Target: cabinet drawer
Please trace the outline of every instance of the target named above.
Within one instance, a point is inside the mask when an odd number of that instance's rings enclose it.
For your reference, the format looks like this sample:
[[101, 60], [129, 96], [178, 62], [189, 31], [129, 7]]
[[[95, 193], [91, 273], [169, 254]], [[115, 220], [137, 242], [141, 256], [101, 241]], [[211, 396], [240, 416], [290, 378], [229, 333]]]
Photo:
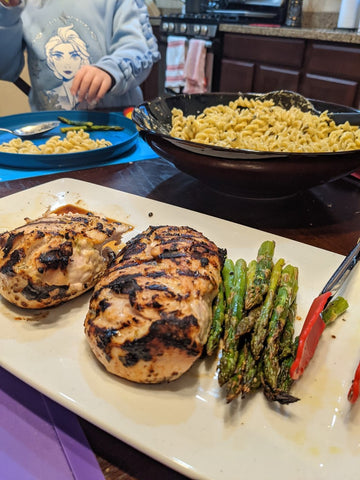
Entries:
[[306, 74], [304, 78], [300, 89], [300, 93], [309, 98], [350, 106], [354, 106], [356, 101], [356, 95], [358, 87], [358, 82], [331, 77], [327, 77], [310, 74]]
[[253, 79], [255, 67], [253, 63], [243, 62], [231, 60], [223, 59], [221, 63], [220, 91], [225, 92], [249, 92], [253, 91]]
[[335, 45], [321, 44], [314, 42], [309, 42], [306, 54], [306, 70], [312, 73], [323, 75], [330, 75], [336, 77], [347, 78], [354, 80], [360, 80], [360, 47], [351, 47]]
[[224, 34], [223, 56], [227, 58], [242, 60], [250, 60], [256, 62], [294, 67], [300, 68], [302, 64], [305, 48], [305, 41], [298, 39], [289, 39], [270, 37], [246, 35]]
[[257, 66], [254, 85], [254, 92], [264, 93], [270, 91], [285, 89], [284, 90], [298, 91], [300, 75], [299, 71], [283, 69], [267, 66], [259, 65], [261, 66]]

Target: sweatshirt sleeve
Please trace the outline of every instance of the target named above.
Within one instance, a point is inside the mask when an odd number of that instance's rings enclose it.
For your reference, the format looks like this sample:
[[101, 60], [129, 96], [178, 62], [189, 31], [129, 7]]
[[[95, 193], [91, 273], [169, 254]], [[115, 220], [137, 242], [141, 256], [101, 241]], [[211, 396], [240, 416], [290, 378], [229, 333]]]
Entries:
[[0, 78], [3, 80], [14, 81], [19, 77], [24, 65], [23, 43], [22, 22], [20, 16], [23, 9], [24, 8], [22, 4], [16, 7], [6, 7], [2, 4], [0, 4], [0, 43], [1, 47], [0, 62]]
[[138, 86], [146, 79], [150, 72], [154, 63], [160, 59], [156, 38], [153, 34], [149, 19], [147, 8], [145, 4], [142, 0], [127, 0], [117, 2], [118, 7], [113, 19], [112, 32], [112, 36], [110, 42], [110, 54], [102, 57], [95, 65], [111, 74], [115, 82], [112, 92], [118, 95], [122, 95], [129, 90]]

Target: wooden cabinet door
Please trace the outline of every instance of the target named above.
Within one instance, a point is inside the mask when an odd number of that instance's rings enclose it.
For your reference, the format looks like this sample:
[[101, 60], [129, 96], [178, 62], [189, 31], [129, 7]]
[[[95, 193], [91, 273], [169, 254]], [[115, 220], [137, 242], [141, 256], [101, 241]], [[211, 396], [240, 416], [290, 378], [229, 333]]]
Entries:
[[360, 81], [360, 50], [359, 46], [340, 45], [309, 41], [306, 51], [305, 64], [306, 71], [310, 73], [319, 75]]
[[254, 63], [238, 61], [227, 59], [223, 59], [221, 63], [221, 71], [219, 89], [222, 92], [249, 92], [253, 91], [253, 80], [255, 67]]
[[335, 103], [348, 106], [357, 106], [356, 98], [358, 87], [358, 83], [354, 81], [331, 77], [327, 77], [310, 74], [305, 74], [300, 90], [300, 93], [309, 98]]
[[[141, 85], [142, 93], [143, 91], [144, 100], [150, 101], [160, 95], [160, 64], [158, 61], [153, 67], [148, 77]], [[157, 26], [153, 26], [153, 32], [159, 43], [160, 37], [160, 28]]]
[[221, 65], [220, 91], [265, 92], [281, 89], [297, 91], [299, 86], [300, 73], [305, 45], [304, 40], [277, 38], [261, 36], [248, 35], [224, 34], [223, 57]]
[[141, 86], [141, 87], [143, 94], [144, 100], [149, 101], [153, 100], [155, 98], [159, 95], [159, 65], [155, 64], [152, 69], [151, 73], [145, 81]]
[[303, 77], [301, 82], [299, 91], [304, 95], [311, 98], [354, 107], [358, 107], [359, 99], [360, 71], [360, 49], [358, 45], [333, 44], [328, 42], [312, 41], [308, 41], [305, 56]]
[[301, 67], [303, 60], [303, 56], [305, 48], [305, 40], [283, 38], [260, 36], [254, 35], [224, 34], [223, 54], [224, 58], [245, 61], [255, 62], [261, 64], [284, 66], [296, 69]]
[[257, 65], [254, 84], [254, 92], [266, 92], [283, 89], [297, 92], [299, 87], [300, 73], [299, 71], [285, 69], [264, 65]]

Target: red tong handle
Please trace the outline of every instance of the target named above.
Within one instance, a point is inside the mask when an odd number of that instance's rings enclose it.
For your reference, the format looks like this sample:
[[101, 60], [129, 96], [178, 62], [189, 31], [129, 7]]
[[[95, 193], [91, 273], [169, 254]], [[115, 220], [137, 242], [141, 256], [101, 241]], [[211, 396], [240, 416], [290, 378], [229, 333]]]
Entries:
[[355, 403], [358, 398], [360, 390], [360, 362], [356, 370], [354, 378], [352, 382], [352, 384], [348, 393], [348, 400], [353, 404]]
[[329, 291], [320, 295], [313, 301], [306, 318], [299, 337], [299, 341], [295, 359], [291, 366], [289, 373], [291, 378], [295, 380], [299, 379], [312, 358], [314, 354], [322, 333], [326, 326], [321, 316], [321, 314], [328, 300], [332, 293]]

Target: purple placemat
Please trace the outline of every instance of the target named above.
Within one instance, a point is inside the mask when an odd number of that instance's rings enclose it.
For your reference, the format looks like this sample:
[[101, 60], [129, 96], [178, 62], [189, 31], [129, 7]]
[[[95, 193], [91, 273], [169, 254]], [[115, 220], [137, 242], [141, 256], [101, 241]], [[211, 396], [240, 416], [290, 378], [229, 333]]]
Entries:
[[121, 156], [113, 160], [102, 162], [88, 166], [88, 165], [65, 168], [40, 170], [28, 169], [30, 170], [11, 168], [0, 165], [0, 181], [7, 181], [25, 178], [40, 176], [62, 172], [66, 172], [74, 170], [80, 170], [95, 167], [112, 165], [133, 162], [143, 160], [158, 158], [158, 156], [149, 146], [145, 141], [140, 138], [139, 137], [135, 146], [130, 151], [125, 153]]
[[0, 367], [0, 474], [1, 480], [105, 480], [95, 456], [90, 447], [75, 414], [57, 404], [20, 380]]

